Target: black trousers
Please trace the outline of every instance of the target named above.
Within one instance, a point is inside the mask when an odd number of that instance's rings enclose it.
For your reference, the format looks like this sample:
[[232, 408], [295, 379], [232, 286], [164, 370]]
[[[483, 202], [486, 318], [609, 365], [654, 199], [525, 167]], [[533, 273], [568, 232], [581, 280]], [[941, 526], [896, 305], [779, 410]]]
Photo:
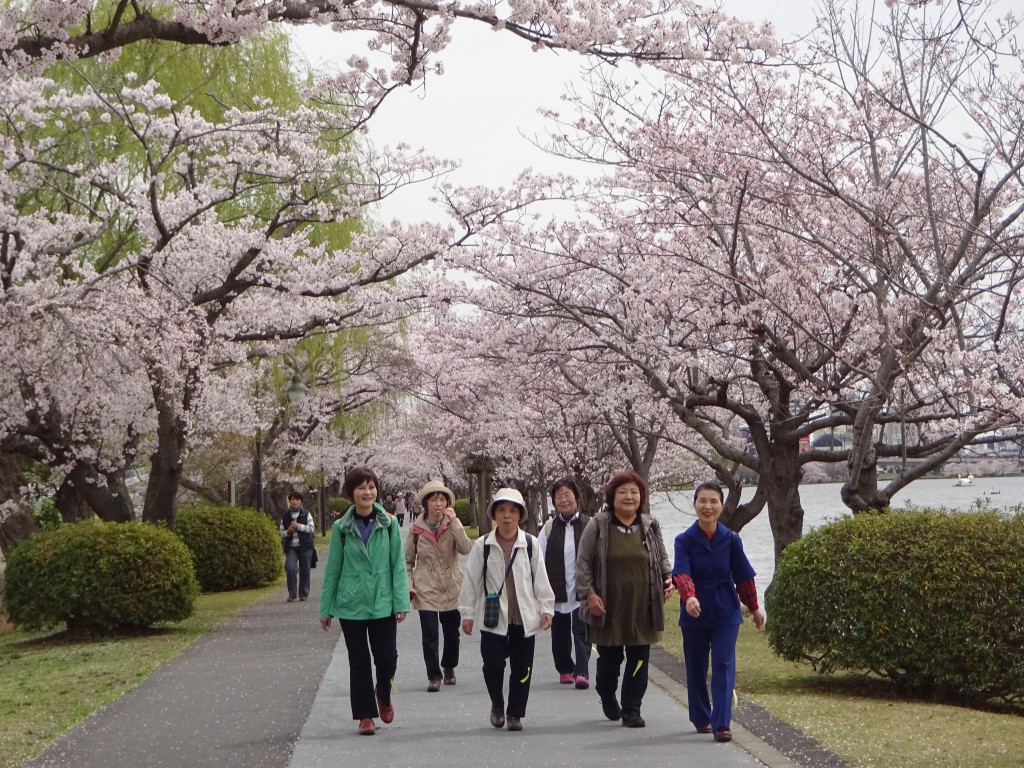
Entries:
[[[553, 661], [558, 674], [573, 674], [577, 676], [589, 676], [589, 661], [591, 654], [591, 646], [586, 637], [586, 625], [579, 617], [579, 607], [569, 613], [555, 612], [552, 619], [551, 633]], [[573, 651], [575, 651], [575, 663], [573, 659]]]
[[[440, 679], [442, 675], [442, 667], [446, 669], [457, 667], [459, 662], [461, 614], [458, 609], [439, 612], [424, 610], [418, 611], [420, 623], [423, 653], [428, 679]], [[443, 637], [443, 650], [439, 664], [438, 658], [439, 634], [439, 624]]]
[[648, 687], [648, 673], [650, 650], [650, 645], [611, 646], [597, 645], [598, 659], [596, 665], [596, 674], [595, 689], [602, 700], [615, 700], [620, 669], [625, 656], [625, 669], [620, 698], [620, 705], [623, 712], [640, 712], [643, 697]]
[[[391, 703], [391, 684], [397, 668], [397, 623], [394, 615], [380, 619], [362, 620], [339, 619], [348, 652], [349, 666], [350, 699], [353, 719], [374, 718], [379, 716], [375, 692], [383, 703]], [[376, 686], [371, 667], [371, 655], [376, 674]]]
[[502, 636], [485, 630], [481, 632], [481, 653], [483, 660], [483, 673], [486, 686], [493, 706], [505, 708], [504, 687], [504, 674], [506, 657], [509, 662], [509, 693], [506, 714], [510, 717], [524, 717], [529, 695], [535, 647], [535, 636], [525, 637], [522, 625], [509, 625], [507, 636]]

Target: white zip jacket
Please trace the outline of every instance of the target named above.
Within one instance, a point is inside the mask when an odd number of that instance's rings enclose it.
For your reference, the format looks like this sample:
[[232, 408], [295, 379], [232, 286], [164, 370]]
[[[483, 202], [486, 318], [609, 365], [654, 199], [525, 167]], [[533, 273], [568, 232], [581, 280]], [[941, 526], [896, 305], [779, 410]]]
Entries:
[[[466, 562], [459, 604], [463, 619], [472, 619], [476, 630], [508, 635], [508, 607], [507, 590], [503, 590], [500, 599], [500, 613], [498, 625], [491, 629], [483, 625], [484, 602], [487, 591], [497, 591], [505, 577], [505, 559], [493, 531], [476, 540]], [[536, 635], [541, 629], [541, 614], [553, 615], [554, 594], [549, 582], [540, 546], [535, 538], [533, 545], [532, 576], [525, 531], [520, 530], [512, 552], [519, 550], [511, 569], [520, 611], [524, 624], [524, 636]], [[485, 589], [483, 569], [485, 544], [491, 547], [487, 560], [488, 571]]]

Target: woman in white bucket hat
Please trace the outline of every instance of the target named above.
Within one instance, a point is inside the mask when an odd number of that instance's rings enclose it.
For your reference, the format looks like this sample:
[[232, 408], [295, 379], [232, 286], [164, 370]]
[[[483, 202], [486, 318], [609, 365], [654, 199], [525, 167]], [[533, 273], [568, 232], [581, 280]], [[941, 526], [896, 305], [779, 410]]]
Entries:
[[[520, 491], [504, 487], [495, 494], [487, 512], [495, 524], [494, 530], [476, 541], [468, 558], [460, 599], [463, 632], [471, 636], [475, 624], [480, 623], [484, 679], [491, 701], [490, 723], [497, 729], [506, 725], [509, 731], [521, 731], [529, 694], [537, 632], [550, 628], [554, 603], [554, 597], [537, 539], [518, 527], [526, 513], [526, 506]], [[509, 691], [507, 708], [504, 693], [505, 659], [509, 660]]]

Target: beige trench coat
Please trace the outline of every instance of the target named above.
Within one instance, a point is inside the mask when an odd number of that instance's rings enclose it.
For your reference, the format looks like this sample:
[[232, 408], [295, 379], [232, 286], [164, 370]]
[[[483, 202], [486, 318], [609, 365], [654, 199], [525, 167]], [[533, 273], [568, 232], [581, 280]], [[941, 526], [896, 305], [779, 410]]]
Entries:
[[416, 518], [405, 542], [405, 556], [410, 588], [416, 593], [411, 603], [414, 610], [445, 611], [457, 609], [464, 575], [457, 556], [471, 552], [472, 545], [461, 522], [457, 519], [450, 523], [442, 525], [435, 537], [421, 515]]

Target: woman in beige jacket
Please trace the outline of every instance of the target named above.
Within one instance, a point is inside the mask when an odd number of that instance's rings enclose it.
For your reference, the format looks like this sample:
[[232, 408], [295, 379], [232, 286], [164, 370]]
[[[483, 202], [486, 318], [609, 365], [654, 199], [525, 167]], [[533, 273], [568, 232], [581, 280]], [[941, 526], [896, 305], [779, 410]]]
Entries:
[[[461, 614], [458, 609], [463, 573], [458, 558], [471, 550], [472, 545], [454, 510], [455, 496], [440, 480], [431, 480], [417, 494], [414, 510], [422, 506], [424, 512], [415, 518], [405, 544], [405, 554], [412, 607], [417, 610], [420, 620], [423, 653], [428, 675], [428, 692], [439, 692], [442, 681], [446, 685], [456, 685], [454, 670], [459, 660]], [[443, 635], [443, 651], [439, 660], [439, 624]]]

